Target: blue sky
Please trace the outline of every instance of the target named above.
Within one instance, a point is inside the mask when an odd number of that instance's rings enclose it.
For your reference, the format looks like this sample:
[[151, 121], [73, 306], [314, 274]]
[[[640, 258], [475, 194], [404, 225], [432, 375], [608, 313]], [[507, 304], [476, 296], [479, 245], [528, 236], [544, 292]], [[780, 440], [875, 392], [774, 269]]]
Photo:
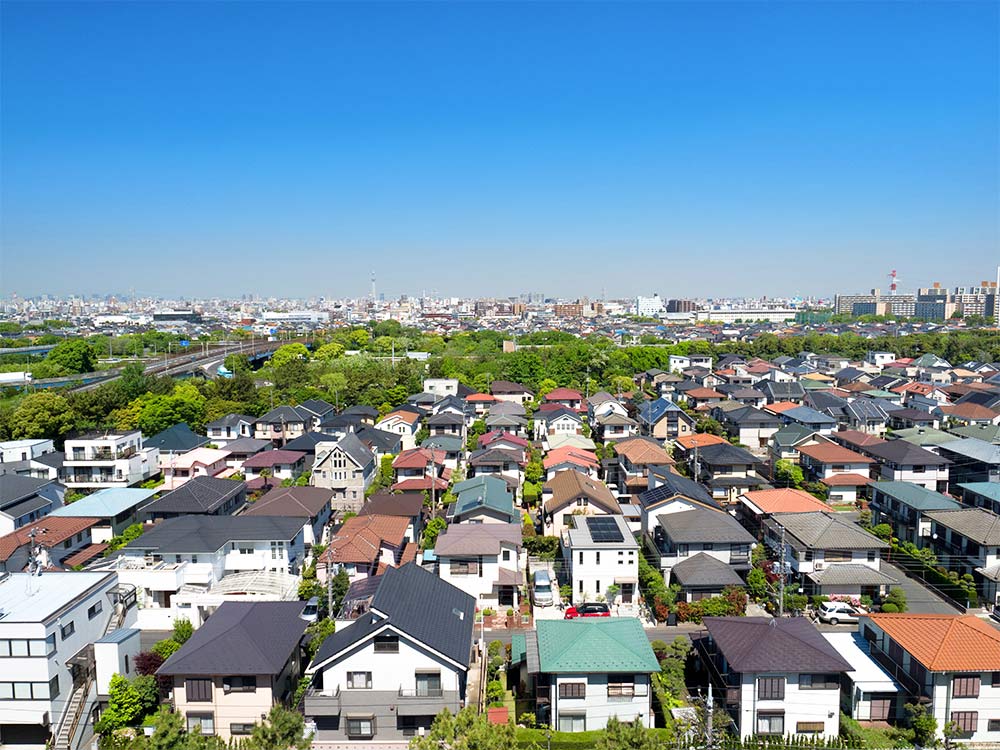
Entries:
[[828, 294], [885, 285], [885, 275], [895, 267], [906, 288], [939, 280], [951, 286], [994, 277], [1000, 258], [1000, 4], [982, 3], [388, 3], [2, 3], [1, 293], [127, 291], [155, 294], [363, 295], [373, 268], [385, 294], [507, 295], [536, 290], [551, 295], [635, 295]]

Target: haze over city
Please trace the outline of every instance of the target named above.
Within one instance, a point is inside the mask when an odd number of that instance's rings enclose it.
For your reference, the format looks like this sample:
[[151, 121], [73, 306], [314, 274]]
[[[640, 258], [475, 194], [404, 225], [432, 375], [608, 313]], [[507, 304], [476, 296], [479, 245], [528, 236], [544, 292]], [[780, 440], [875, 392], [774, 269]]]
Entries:
[[23, 3], [2, 4], [2, 244], [0, 295], [119, 293], [192, 297], [240, 295], [359, 297], [368, 293], [370, 271], [376, 268], [381, 293], [506, 297], [538, 288], [551, 296], [626, 297], [658, 291], [676, 296], [817, 295], [885, 286], [888, 270], [898, 268], [904, 287], [977, 283], [1000, 256], [997, 3], [349, 4]]

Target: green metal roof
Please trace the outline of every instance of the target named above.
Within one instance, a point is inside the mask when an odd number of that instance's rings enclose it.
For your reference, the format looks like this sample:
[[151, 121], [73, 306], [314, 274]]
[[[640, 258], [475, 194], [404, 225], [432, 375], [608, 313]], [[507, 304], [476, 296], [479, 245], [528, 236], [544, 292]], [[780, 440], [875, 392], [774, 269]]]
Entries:
[[543, 620], [536, 621], [539, 665], [541, 673], [657, 673], [660, 667], [652, 650], [649, 640], [638, 619], [626, 617], [605, 618], [582, 618], [574, 620]]
[[956, 440], [956, 436], [950, 433], [931, 428], [914, 427], [894, 431], [891, 435], [885, 436], [888, 438], [904, 440], [912, 444], [920, 446], [935, 446], [948, 442], [952, 442]]
[[479, 508], [491, 508], [497, 511], [508, 515], [515, 521], [519, 518], [514, 508], [514, 502], [512, 494], [508, 491], [507, 484], [503, 479], [490, 475], [483, 475], [455, 484], [452, 490], [456, 497], [453, 513], [457, 515], [463, 514]]
[[510, 664], [515, 665], [521, 663], [526, 658], [526, 636], [523, 634], [512, 634], [511, 639], [511, 649]]
[[959, 484], [958, 486], [967, 491], [1000, 503], [1000, 483], [996, 482], [973, 482]]
[[962, 507], [957, 501], [943, 494], [929, 490], [922, 486], [907, 482], [892, 481], [888, 482], [875, 482], [871, 487], [917, 510], [923, 511], [928, 510], [948, 510]]

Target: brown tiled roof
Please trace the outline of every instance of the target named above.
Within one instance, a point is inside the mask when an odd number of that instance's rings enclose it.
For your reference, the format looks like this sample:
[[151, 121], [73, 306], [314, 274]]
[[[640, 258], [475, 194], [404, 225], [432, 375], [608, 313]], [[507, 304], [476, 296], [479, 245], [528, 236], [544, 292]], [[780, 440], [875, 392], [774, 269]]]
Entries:
[[392, 465], [394, 469], [407, 468], [427, 468], [433, 459], [434, 464], [443, 465], [447, 453], [443, 450], [433, 450], [422, 447], [402, 451], [393, 461]]
[[678, 437], [674, 442], [685, 450], [691, 450], [695, 447], [702, 448], [711, 445], [727, 443], [726, 439], [710, 433], [699, 433]]
[[831, 487], [842, 486], [861, 486], [869, 484], [871, 480], [869, 477], [856, 473], [844, 473], [835, 475], [819, 480], [826, 485]]
[[832, 439], [840, 439], [857, 447], [866, 447], [880, 444], [886, 442], [883, 438], [857, 430], [840, 430], [828, 435]]
[[106, 543], [96, 543], [88, 546], [64, 559], [62, 562], [63, 567], [70, 568], [87, 563], [105, 551], [110, 545]]
[[939, 407], [941, 412], [946, 415], [963, 419], [988, 420], [993, 420], [998, 416], [998, 412], [979, 404], [971, 403], [966, 403], [944, 406]]
[[870, 614], [871, 620], [930, 671], [950, 671], [969, 672], [1000, 671], [1000, 631], [973, 615], [897, 614]]
[[552, 497], [545, 502], [545, 509], [550, 512], [554, 511], [564, 506], [577, 497], [582, 495], [587, 497], [591, 503], [603, 509], [609, 514], [617, 514], [621, 512], [618, 502], [604, 483], [573, 470], [566, 470], [557, 473], [554, 477], [545, 484], [545, 488], [552, 491]]
[[672, 465], [674, 462], [665, 449], [656, 442], [645, 438], [635, 438], [618, 441], [614, 446], [616, 453], [624, 456], [634, 464]]
[[726, 399], [726, 395], [710, 388], [695, 388], [687, 391], [686, 395], [691, 398], [698, 399], [705, 399], [709, 398]]
[[839, 445], [828, 443], [817, 443], [799, 447], [799, 453], [826, 464], [835, 463], [841, 463], [845, 464], [854, 463], [872, 464], [873, 460]]
[[0, 537], [0, 561], [6, 561], [14, 554], [17, 549], [30, 543], [30, 533], [32, 529], [36, 530], [35, 543], [47, 548], [51, 548], [63, 542], [88, 529], [99, 521], [95, 518], [61, 517], [47, 516], [33, 523]]

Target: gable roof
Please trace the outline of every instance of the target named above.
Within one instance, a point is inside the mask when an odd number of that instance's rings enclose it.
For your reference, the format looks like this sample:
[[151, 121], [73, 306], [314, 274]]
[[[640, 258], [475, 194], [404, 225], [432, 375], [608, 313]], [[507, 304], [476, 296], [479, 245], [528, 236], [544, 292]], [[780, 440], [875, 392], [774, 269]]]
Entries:
[[617, 454], [625, 457], [632, 463], [638, 465], [652, 464], [659, 465], [671, 465], [675, 463], [664, 448], [658, 441], [645, 437], [631, 437], [614, 443], [614, 449]]
[[258, 424], [303, 423], [312, 419], [314, 415], [307, 410], [299, 410], [293, 406], [283, 405], [274, 408], [255, 420], [254, 425]]
[[152, 526], [140, 537], [127, 545], [126, 549], [152, 551], [163, 553], [192, 553], [215, 552], [231, 542], [244, 541], [289, 541], [294, 539], [304, 527], [302, 518], [267, 516], [199, 516], [189, 515], [165, 519]]
[[975, 438], [963, 438], [939, 445], [939, 449], [947, 454], [952, 454], [967, 460], [961, 462], [967, 465], [970, 461], [984, 463], [992, 465], [1000, 465], [1000, 445]]
[[289, 450], [275, 449], [274, 450], [264, 451], [249, 457], [242, 465], [246, 468], [265, 468], [281, 464], [295, 464], [302, 460], [306, 454], [302, 452]]
[[957, 509], [962, 507], [960, 503], [948, 496], [928, 489], [921, 485], [899, 481], [891, 481], [889, 482], [876, 482], [871, 484], [872, 489], [885, 494], [908, 506], [921, 511], [951, 509]]
[[700, 454], [701, 461], [705, 464], [730, 466], [731, 465], [749, 465], [760, 464], [764, 462], [745, 449], [726, 443], [714, 444], [701, 449]]
[[487, 523], [482, 524], [454, 524], [447, 526], [437, 538], [433, 552], [438, 557], [461, 555], [498, 555], [502, 544], [510, 544], [520, 549], [522, 542], [522, 527], [516, 523]]
[[178, 423], [162, 431], [151, 437], [144, 439], [143, 444], [144, 448], [156, 448], [163, 452], [185, 452], [205, 445], [210, 442], [209, 438], [196, 433], [185, 423]]
[[392, 493], [381, 491], [370, 496], [359, 512], [359, 515], [390, 515], [403, 516], [408, 518], [419, 516], [422, 511], [424, 500], [421, 492], [410, 492]]
[[617, 514], [621, 512], [618, 502], [604, 483], [575, 470], [565, 470], [556, 473], [552, 479], [545, 483], [544, 488], [552, 493], [552, 497], [547, 500], [544, 505], [546, 511], [552, 512], [562, 507], [575, 498], [582, 495], [587, 497], [591, 503], [603, 509], [609, 514]]
[[783, 618], [743, 617], [706, 617], [704, 623], [711, 637], [734, 671], [741, 673], [772, 672], [850, 672], [851, 667], [827, 641], [809, 620], [803, 617]]
[[1000, 631], [973, 615], [914, 614], [904, 613], [878, 613], [868, 617], [905, 650], [930, 671], [948, 671], [971, 672], [996, 671], [1000, 663]]
[[145, 511], [150, 514], [165, 513], [210, 513], [222, 506], [225, 502], [247, 489], [244, 482], [205, 476], [198, 476], [190, 479], [179, 487], [166, 493], [145, 507]]
[[488, 508], [508, 516], [512, 522], [519, 518], [514, 506], [514, 499], [512, 494], [508, 491], [507, 482], [499, 477], [491, 475], [482, 475], [456, 483], [451, 490], [456, 497], [452, 512], [455, 516], [469, 513], [480, 508]]
[[584, 398], [580, 392], [573, 389], [562, 387], [551, 390], [542, 397], [545, 401], [572, 400], [580, 401]]
[[654, 488], [639, 494], [639, 503], [646, 508], [651, 508], [677, 497], [683, 497], [714, 508], [721, 509], [721, 507], [704, 486], [690, 478], [671, 472], [657, 472], [657, 476], [663, 482]]
[[417, 641], [426, 645], [464, 668], [468, 668], [470, 661], [476, 599], [414, 563], [409, 563], [399, 568], [389, 568], [382, 577], [372, 600], [369, 616], [328, 637], [321, 646], [313, 662], [314, 667], [325, 662], [352, 645], [361, 641], [385, 625], [389, 625]]
[[227, 415], [206, 424], [206, 427], [236, 427], [242, 424], [248, 424], [252, 425], [257, 419], [251, 416], [235, 413], [231, 413]]
[[52, 480], [14, 474], [2, 474], [0, 478], [0, 509], [5, 511], [25, 500], [35, 497], [42, 488], [55, 482]]
[[333, 535], [319, 560], [325, 563], [371, 563], [378, 558], [384, 544], [402, 549], [410, 522], [409, 517], [368, 514], [348, 518]]
[[728, 442], [725, 438], [709, 433], [695, 433], [678, 437], [674, 442], [686, 451], [692, 450], [696, 447], [701, 448], [711, 445], [723, 444]]
[[49, 517], [73, 517], [112, 518], [132, 508], [138, 507], [145, 503], [155, 494], [157, 490], [133, 488], [105, 488], [65, 506], [55, 509]]
[[296, 651], [308, 623], [300, 618], [306, 603], [301, 601], [249, 602], [224, 601], [219, 607], [177, 652], [171, 655], [157, 671], [158, 675], [169, 676], [198, 675], [211, 676], [236, 674], [265, 675], [279, 675], [289, 659]]
[[539, 620], [533, 633], [529, 631], [528, 637], [536, 639], [539, 670], [543, 674], [580, 673], [647, 673], [658, 672], [660, 667], [652, 650], [649, 640], [638, 619], [626, 617], [607, 618], [583, 618], [572, 620]]
[[978, 507], [963, 507], [955, 509], [927, 511], [926, 517], [982, 545], [1000, 546], [1000, 516], [988, 510]]
[[949, 465], [951, 461], [932, 452], [903, 440], [894, 440], [866, 446], [866, 452], [878, 459], [901, 465], [931, 465], [936, 466]]
[[818, 443], [799, 447], [799, 453], [824, 464], [869, 464], [874, 463], [873, 459], [864, 456], [834, 443]]
[[0, 537], [0, 561], [7, 561], [19, 548], [31, 544], [31, 533], [33, 529], [36, 533], [35, 544], [50, 549], [72, 538], [77, 534], [90, 528], [97, 523], [99, 519], [84, 517], [55, 517], [47, 516], [35, 523], [29, 524]]

